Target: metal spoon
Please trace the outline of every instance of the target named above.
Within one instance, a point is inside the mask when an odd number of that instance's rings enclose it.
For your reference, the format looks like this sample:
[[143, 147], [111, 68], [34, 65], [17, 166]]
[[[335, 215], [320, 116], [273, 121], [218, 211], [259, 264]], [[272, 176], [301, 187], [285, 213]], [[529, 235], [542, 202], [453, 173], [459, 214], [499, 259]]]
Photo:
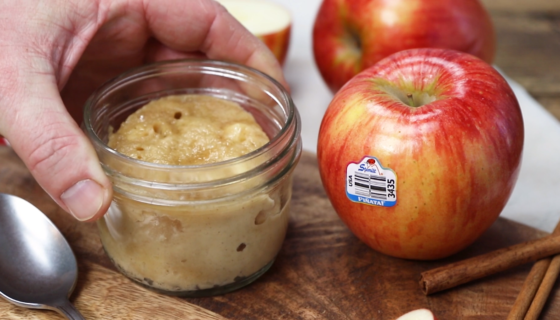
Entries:
[[70, 319], [80, 320], [84, 318], [68, 300], [75, 286], [78, 272], [76, 259], [67, 241], [56, 227], [43, 213], [30, 203], [16, 196], [0, 193], [0, 296], [19, 306], [30, 308], [55, 310]]

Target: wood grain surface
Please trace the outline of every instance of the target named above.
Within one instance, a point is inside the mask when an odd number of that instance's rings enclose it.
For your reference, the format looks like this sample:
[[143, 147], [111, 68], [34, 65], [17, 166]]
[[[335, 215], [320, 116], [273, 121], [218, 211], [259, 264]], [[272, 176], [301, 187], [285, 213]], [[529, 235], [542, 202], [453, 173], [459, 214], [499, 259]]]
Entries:
[[510, 77], [519, 83], [538, 101], [560, 121], [560, 1], [556, 0], [481, 0], [490, 13], [497, 33], [497, 52], [495, 60], [495, 64], [500, 68]]
[[[295, 172], [293, 207], [287, 238], [275, 264], [264, 276], [246, 288], [223, 296], [195, 299], [183, 299], [157, 294], [136, 285], [117, 272], [104, 253], [94, 224], [75, 222], [52, 201], [36, 183], [27, 170], [9, 148], [0, 146], [0, 192], [11, 193], [28, 200], [49, 216], [70, 242], [79, 262], [79, 283], [70, 299], [87, 319], [273, 319], [392, 319], [412, 309], [423, 307], [431, 308], [440, 319], [505, 319], [531, 266], [526, 265], [468, 284], [427, 297], [423, 295], [417, 283], [421, 272], [447, 263], [527, 240], [542, 237], [545, 233], [501, 218], [474, 244], [456, 256], [438, 262], [418, 262], [392, 258], [375, 252], [357, 240], [339, 220], [325, 196], [319, 178], [314, 156], [305, 153]], [[560, 117], [560, 0], [481, 0], [490, 11], [497, 33], [498, 46], [495, 64], [522, 86], [559, 120]], [[64, 319], [55, 312], [20, 308], [0, 299], [0, 319]], [[540, 319], [560, 319], [560, 288], [557, 282]]]
[[[94, 224], [76, 222], [54, 204], [36, 183], [27, 170], [10, 148], [0, 146], [0, 191], [20, 196], [34, 204], [48, 216], [63, 233], [73, 248], [79, 263], [79, 283], [70, 299], [87, 319], [224, 319], [347, 319], [393, 319], [410, 310], [423, 307], [431, 308], [440, 319], [503, 319], [508, 313], [531, 265], [526, 265], [428, 297], [423, 294], [418, 283], [421, 272], [454, 261], [527, 240], [543, 237], [546, 233], [501, 218], [474, 244], [456, 256], [435, 262], [419, 262], [394, 258], [376, 253], [353, 236], [338, 218], [327, 199], [320, 182], [315, 155], [305, 152], [295, 172], [294, 191], [289, 229], [285, 243], [274, 265], [264, 276], [248, 287], [222, 296], [194, 299], [184, 299], [157, 294], [136, 285], [117, 272], [104, 253]], [[24, 309], [0, 299], [0, 319], [63, 319], [56, 312]], [[556, 286], [541, 319], [560, 319], [560, 289]]]
[[[209, 319], [218, 320], [224, 318], [215, 313], [178, 298], [161, 295], [145, 289], [133, 283], [117, 272], [104, 252], [94, 223], [81, 223], [74, 221], [50, 199], [38, 185], [20, 160], [9, 147], [0, 146], [0, 192], [12, 194], [26, 199], [46, 214], [62, 233], [70, 244], [78, 260], [79, 273], [78, 282], [73, 294], [71, 300], [86, 319], [166, 319], [205, 320]], [[55, 311], [44, 310], [32, 310], [15, 306], [0, 298], [0, 320], [17, 319], [39, 320], [46, 319], [65, 319]]]

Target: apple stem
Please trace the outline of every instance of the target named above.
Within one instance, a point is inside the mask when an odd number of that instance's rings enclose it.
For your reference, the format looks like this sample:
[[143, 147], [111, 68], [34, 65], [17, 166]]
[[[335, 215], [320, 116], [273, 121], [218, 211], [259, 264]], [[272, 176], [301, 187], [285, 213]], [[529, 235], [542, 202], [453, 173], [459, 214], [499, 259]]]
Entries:
[[414, 95], [410, 93], [406, 95], [408, 96], [407, 97], [409, 101], [409, 105], [412, 107], [416, 107], [414, 101], [413, 96]]

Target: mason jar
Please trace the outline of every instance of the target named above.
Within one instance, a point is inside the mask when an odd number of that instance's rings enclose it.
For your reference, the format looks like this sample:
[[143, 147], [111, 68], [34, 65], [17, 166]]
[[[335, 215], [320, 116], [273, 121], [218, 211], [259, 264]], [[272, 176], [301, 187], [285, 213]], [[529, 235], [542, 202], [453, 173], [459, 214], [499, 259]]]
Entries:
[[[97, 222], [100, 238], [105, 251], [119, 271], [137, 283], [154, 290], [167, 294], [194, 297], [222, 294], [248, 285], [269, 269], [282, 246], [288, 225], [292, 185], [292, 174], [301, 154], [300, 119], [291, 97], [277, 81], [258, 71], [235, 63], [207, 60], [179, 60], [152, 64], [129, 71], [103, 85], [86, 102], [84, 113], [84, 130], [93, 144], [103, 168], [113, 184], [114, 198], [106, 215]], [[165, 165], [147, 162], [124, 155], [108, 147], [108, 136], [132, 113], [149, 102], [167, 96], [185, 94], [207, 95], [236, 102], [252, 115], [270, 139], [265, 145], [247, 154], [225, 161], [199, 165]]]

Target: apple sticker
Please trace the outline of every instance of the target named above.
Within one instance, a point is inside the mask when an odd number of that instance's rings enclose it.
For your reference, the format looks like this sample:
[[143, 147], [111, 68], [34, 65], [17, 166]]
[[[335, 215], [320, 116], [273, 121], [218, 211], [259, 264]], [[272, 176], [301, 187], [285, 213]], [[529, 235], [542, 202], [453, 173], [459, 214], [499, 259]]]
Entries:
[[391, 207], [395, 205], [397, 200], [396, 177], [394, 171], [389, 168], [384, 168], [376, 157], [367, 156], [357, 163], [349, 163], [347, 167], [346, 194], [351, 201], [371, 205], [387, 207]]

